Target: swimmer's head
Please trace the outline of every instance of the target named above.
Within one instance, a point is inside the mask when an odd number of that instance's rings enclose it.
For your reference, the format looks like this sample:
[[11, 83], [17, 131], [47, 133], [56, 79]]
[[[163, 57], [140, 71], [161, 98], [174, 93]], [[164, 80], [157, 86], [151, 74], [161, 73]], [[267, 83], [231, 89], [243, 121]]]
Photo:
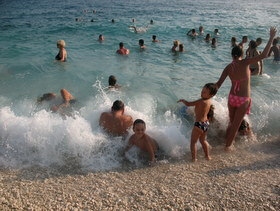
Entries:
[[39, 103], [43, 102], [44, 101], [49, 101], [55, 98], [56, 96], [56, 94], [54, 93], [45, 93], [47, 94], [43, 94], [43, 96], [38, 98], [37, 101]]
[[103, 35], [101, 33], [99, 36], [99, 41], [103, 41], [105, 39]]
[[256, 39], [257, 46], [261, 45], [262, 41], [262, 37], [261, 39], [260, 37]]
[[243, 57], [243, 48], [239, 46], [235, 46], [235, 48], [234, 46], [231, 53], [232, 57], [232, 58], [237, 59], [241, 57]]
[[64, 48], [66, 45], [65, 41], [63, 40], [58, 40], [57, 43], [57, 47], [60, 48], [60, 47]]
[[194, 35], [196, 32], [196, 31], [197, 30], [193, 29], [191, 30]]
[[139, 45], [142, 46], [144, 46], [144, 40], [142, 39], [139, 40]]
[[232, 44], [235, 44], [237, 40], [236, 41], [236, 37], [232, 37], [231, 40]]
[[217, 42], [215, 37], [214, 39], [213, 37], [212, 41], [212, 45], [216, 45], [216, 41]]
[[207, 34], [205, 39], [208, 40], [210, 40], [210, 36], [211, 37], [209, 33]]
[[248, 41], [248, 36], [243, 36], [242, 38], [242, 42], [245, 43]]
[[110, 21], [113, 23], [115, 23], [115, 20], [113, 19]]
[[179, 44], [179, 51], [183, 51], [184, 50], [184, 46], [181, 42], [181, 44]]
[[273, 41], [273, 45], [277, 45], [278, 43], [278, 39], [274, 39]]
[[150, 24], [153, 24], [155, 22], [152, 20], [150, 20]]
[[249, 46], [251, 49], [255, 49], [257, 46], [257, 45], [256, 41], [252, 40], [251, 40], [249, 44]]
[[120, 48], [123, 48], [124, 46], [123, 42], [120, 42], [119, 45]]
[[214, 118], [214, 112], [215, 108], [214, 105], [211, 105], [209, 111], [207, 115], [207, 117], [209, 121], [209, 122], [213, 122]]
[[133, 17], [132, 22], [135, 22], [135, 19]]
[[174, 46], [179, 46], [180, 42], [179, 40], [174, 40], [176, 41], [173, 41]]
[[208, 99], [216, 95], [216, 94], [218, 90], [217, 86], [213, 83], [208, 83], [206, 84], [205, 84], [201, 92], [201, 97], [205, 99]]
[[203, 26], [200, 26], [199, 28], [199, 32], [203, 32], [204, 29]]
[[216, 34], [219, 32], [218, 29], [215, 29], [214, 32]]
[[156, 40], [156, 35], [153, 35], [152, 38], [154, 40]]
[[110, 78], [108, 80], [109, 86], [115, 86], [117, 81], [116, 77], [113, 75], [112, 75], [108, 77]]
[[114, 112], [120, 111], [124, 111], [124, 103], [122, 101], [118, 100], [117, 100], [113, 103], [113, 107], [112, 105], [111, 110]]
[[134, 131], [136, 135], [144, 135], [146, 129], [146, 125], [144, 121], [141, 119], [136, 119], [133, 124], [133, 131]]

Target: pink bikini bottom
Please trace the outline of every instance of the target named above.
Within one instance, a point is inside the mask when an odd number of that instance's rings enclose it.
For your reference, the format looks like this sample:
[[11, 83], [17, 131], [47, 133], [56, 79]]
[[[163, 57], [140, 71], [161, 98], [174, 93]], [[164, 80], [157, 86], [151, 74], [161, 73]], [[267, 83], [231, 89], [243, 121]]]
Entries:
[[230, 94], [229, 93], [228, 102], [232, 107], [239, 107], [243, 104], [249, 100], [249, 104], [246, 114], [250, 114], [250, 110], [251, 104], [252, 101], [250, 97], [242, 97]]

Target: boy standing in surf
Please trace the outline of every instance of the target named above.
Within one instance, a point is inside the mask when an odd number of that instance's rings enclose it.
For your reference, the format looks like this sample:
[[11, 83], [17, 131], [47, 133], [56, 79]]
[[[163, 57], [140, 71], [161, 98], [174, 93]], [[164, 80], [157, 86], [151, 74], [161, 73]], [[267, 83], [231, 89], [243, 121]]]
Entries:
[[195, 162], [197, 161], [196, 156], [197, 158], [197, 153], [196, 144], [198, 139], [199, 139], [205, 154], [205, 158], [210, 161], [209, 151], [208, 147], [209, 145], [207, 141], [206, 140], [206, 136], [209, 125], [209, 123], [207, 115], [209, 112], [211, 106], [211, 102], [210, 98], [212, 98], [217, 92], [217, 87], [212, 83], [207, 83], [203, 88], [201, 92], [201, 99], [191, 102], [189, 102], [183, 99], [181, 99], [176, 102], [181, 102], [185, 104], [187, 106], [195, 106], [195, 121], [191, 137], [191, 147], [192, 161]]

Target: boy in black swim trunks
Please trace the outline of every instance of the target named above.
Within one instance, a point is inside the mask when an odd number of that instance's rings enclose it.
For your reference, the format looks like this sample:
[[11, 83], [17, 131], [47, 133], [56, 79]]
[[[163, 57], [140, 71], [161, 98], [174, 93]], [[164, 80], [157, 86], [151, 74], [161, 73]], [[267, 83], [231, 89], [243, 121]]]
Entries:
[[211, 102], [210, 98], [214, 96], [217, 92], [217, 87], [212, 83], [207, 83], [203, 88], [201, 92], [201, 99], [191, 102], [189, 102], [183, 99], [181, 99], [177, 102], [181, 102], [183, 103], [187, 106], [195, 106], [195, 121], [191, 137], [191, 146], [192, 160], [193, 162], [197, 161], [196, 156], [197, 158], [197, 154], [196, 143], [198, 139], [199, 139], [205, 154], [205, 158], [209, 160], [211, 159], [209, 155], [208, 145], [209, 145], [207, 141], [206, 140], [206, 136], [209, 125], [209, 123], [207, 115], [209, 112], [211, 106]]

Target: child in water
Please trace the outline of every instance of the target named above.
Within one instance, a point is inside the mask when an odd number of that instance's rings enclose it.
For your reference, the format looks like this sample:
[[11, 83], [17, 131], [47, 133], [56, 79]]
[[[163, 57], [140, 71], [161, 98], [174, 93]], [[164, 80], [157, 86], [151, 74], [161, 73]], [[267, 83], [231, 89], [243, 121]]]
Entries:
[[57, 60], [63, 62], [65, 62], [67, 58], [67, 53], [65, 49], [65, 45], [66, 45], [64, 40], [58, 40], [57, 43], [57, 48], [59, 48], [59, 52], [55, 58]]
[[125, 149], [125, 153], [126, 152], [135, 145], [135, 146], [139, 147], [142, 151], [150, 153], [149, 154], [150, 162], [153, 163], [156, 161], [156, 154], [158, 149], [158, 145], [156, 141], [145, 133], [146, 129], [146, 125], [144, 121], [140, 119], [136, 119], [133, 124], [133, 128], [134, 134], [129, 138], [128, 145]]
[[108, 82], [109, 86], [108, 88], [111, 89], [119, 89], [121, 86], [117, 84], [117, 80], [115, 76], [113, 75], [109, 76]]
[[196, 156], [197, 158], [197, 154], [196, 143], [198, 139], [199, 139], [205, 154], [205, 159], [210, 160], [209, 152], [208, 148], [209, 144], [206, 140], [206, 135], [209, 125], [209, 121], [207, 116], [209, 112], [211, 106], [211, 102], [210, 98], [214, 96], [217, 92], [217, 87], [212, 83], [207, 83], [203, 88], [201, 92], [201, 99], [191, 102], [189, 102], [183, 99], [181, 99], [177, 102], [181, 102], [183, 103], [187, 106], [195, 106], [195, 121], [191, 137], [191, 147], [192, 161], [195, 162], [197, 161]]

